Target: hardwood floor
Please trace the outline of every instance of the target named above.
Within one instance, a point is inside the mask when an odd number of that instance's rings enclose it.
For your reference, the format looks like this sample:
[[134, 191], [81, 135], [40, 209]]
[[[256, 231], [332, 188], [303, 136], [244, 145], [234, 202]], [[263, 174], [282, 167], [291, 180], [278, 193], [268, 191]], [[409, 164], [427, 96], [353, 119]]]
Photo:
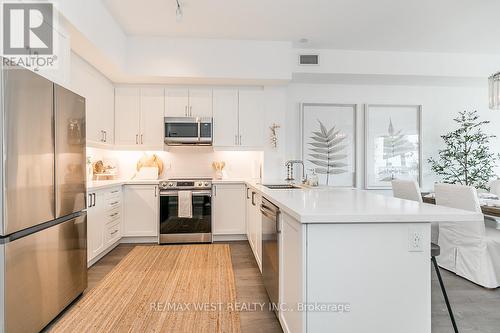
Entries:
[[[483, 288], [444, 270], [440, 270], [442, 275], [460, 332], [465, 333], [497, 333], [500, 329], [500, 288], [492, 290]], [[252, 252], [247, 242], [229, 242], [235, 279], [238, 302], [261, 303], [269, 302], [267, 296], [260, 273]], [[274, 313], [267, 310], [263, 311], [254, 311], [250, 310], [240, 312], [241, 329], [242, 333], [259, 332], [282, 332]], [[434, 269], [432, 267], [432, 333], [451, 333], [453, 330]], [[134, 248], [136, 244], [121, 244], [88, 270], [89, 285], [87, 291], [94, 287], [114, 266]]]
[[[267, 293], [264, 287], [260, 271], [258, 267], [248, 242], [229, 242], [231, 251], [231, 254], [236, 287], [237, 301], [241, 303], [269, 303]], [[267, 308], [263, 311], [259, 309], [240, 312], [241, 329], [242, 333], [260, 332], [265, 333], [282, 332], [281, 327], [274, 313]]]
[[[496, 333], [500, 332], [500, 288], [494, 289], [486, 289], [443, 269], [440, 270], [453, 311], [458, 328], [461, 333]], [[439, 285], [436, 273], [432, 267], [432, 333], [453, 333], [453, 329]]]

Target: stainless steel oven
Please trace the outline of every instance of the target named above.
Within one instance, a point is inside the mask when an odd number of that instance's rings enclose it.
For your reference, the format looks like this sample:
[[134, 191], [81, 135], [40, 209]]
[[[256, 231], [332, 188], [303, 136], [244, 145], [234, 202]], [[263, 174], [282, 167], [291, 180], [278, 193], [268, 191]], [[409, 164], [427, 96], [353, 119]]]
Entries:
[[[159, 244], [186, 243], [208, 243], [212, 242], [211, 212], [212, 186], [211, 179], [196, 178], [198, 179], [174, 179], [160, 182], [160, 222], [159, 231], [160, 235], [159, 240]], [[178, 217], [179, 198], [178, 193], [181, 190], [187, 190], [192, 192], [192, 218]]]
[[212, 145], [212, 133], [213, 129], [212, 124], [212, 118], [181, 117], [164, 117], [164, 140], [166, 145]]

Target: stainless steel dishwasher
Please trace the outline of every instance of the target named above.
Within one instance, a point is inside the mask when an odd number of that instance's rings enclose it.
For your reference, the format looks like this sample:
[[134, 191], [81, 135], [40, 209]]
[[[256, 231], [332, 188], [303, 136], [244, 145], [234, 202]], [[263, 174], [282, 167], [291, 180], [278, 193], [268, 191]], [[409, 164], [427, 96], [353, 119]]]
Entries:
[[261, 206], [262, 224], [262, 272], [264, 284], [270, 300], [274, 304], [275, 313], [277, 308], [279, 299], [279, 239], [278, 234], [280, 233], [279, 226], [279, 216], [280, 212], [279, 208], [263, 197]]

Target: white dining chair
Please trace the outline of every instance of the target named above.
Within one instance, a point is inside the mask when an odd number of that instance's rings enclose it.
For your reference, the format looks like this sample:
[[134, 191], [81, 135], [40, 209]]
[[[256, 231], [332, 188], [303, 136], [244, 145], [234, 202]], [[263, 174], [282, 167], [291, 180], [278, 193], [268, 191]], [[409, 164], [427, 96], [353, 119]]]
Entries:
[[[439, 225], [436, 223], [431, 223], [431, 260], [433, 264], [448, 311], [455, 333], [458, 333], [458, 329], [445, 287], [439, 269], [436, 259], [440, 254], [440, 246], [438, 245], [439, 229]], [[397, 198], [414, 201], [422, 203], [423, 201], [418, 183], [413, 180], [393, 180], [392, 183], [393, 196]]]
[[500, 197], [500, 179], [498, 179], [490, 182], [490, 191], [491, 193], [496, 195]]
[[[415, 180], [401, 180], [397, 179], [392, 181], [392, 186], [393, 196], [397, 198], [414, 201], [421, 203], [423, 202], [421, 193], [419, 185]], [[439, 231], [439, 227], [438, 223], [431, 223], [431, 242], [437, 244], [438, 244]]]
[[495, 288], [500, 286], [500, 231], [486, 227], [475, 187], [450, 184], [435, 184], [435, 190], [436, 204], [449, 207], [476, 212], [482, 216], [475, 221], [469, 222], [440, 222], [439, 238], [438, 242], [441, 249], [441, 254], [437, 260], [440, 266], [457, 274], [475, 283], [488, 288]]

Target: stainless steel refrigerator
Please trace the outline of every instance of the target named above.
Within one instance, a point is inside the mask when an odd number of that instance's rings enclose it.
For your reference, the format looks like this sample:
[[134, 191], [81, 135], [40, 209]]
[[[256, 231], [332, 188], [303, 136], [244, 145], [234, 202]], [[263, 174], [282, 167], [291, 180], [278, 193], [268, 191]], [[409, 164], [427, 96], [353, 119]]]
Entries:
[[30, 71], [17, 67], [5, 66], [2, 58], [1, 74], [0, 121], [0, 147], [3, 158], [0, 163], [0, 324], [0, 332], [38, 332], [84, 291], [87, 285], [86, 242], [85, 99], [78, 95]]

